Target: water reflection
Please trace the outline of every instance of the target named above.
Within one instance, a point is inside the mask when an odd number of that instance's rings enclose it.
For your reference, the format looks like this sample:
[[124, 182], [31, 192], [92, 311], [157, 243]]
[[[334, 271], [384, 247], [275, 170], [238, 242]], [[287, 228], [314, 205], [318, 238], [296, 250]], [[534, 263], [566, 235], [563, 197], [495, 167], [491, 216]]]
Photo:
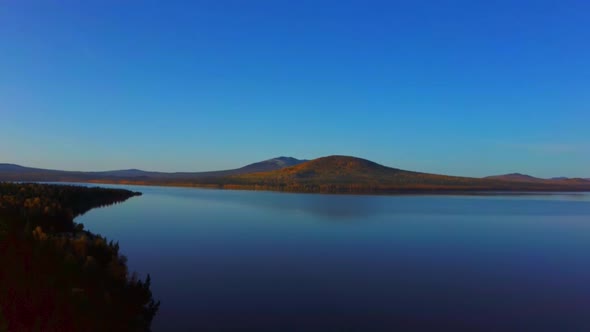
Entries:
[[590, 310], [590, 202], [588, 195], [466, 196], [349, 196], [286, 194], [265, 192], [204, 190], [184, 188], [130, 187], [145, 194], [121, 205], [92, 211], [80, 219], [88, 228], [118, 240], [133, 269], [152, 275], [152, 287], [162, 306], [154, 324], [155, 331], [396, 331], [468, 330], [474, 331], [590, 331], [587, 314]]
[[[484, 215], [495, 215], [499, 216], [519, 214], [554, 215], [583, 215], [590, 211], [590, 195], [585, 193], [556, 193], [552, 194], [540, 193], [479, 194], [442, 196], [438, 195], [396, 195], [392, 196], [352, 195], [337, 195], [284, 193], [178, 188], [145, 187], [151, 193], [164, 196], [186, 199], [192, 201], [198, 200], [218, 204], [249, 206], [258, 209], [268, 209], [295, 212], [310, 215], [327, 217], [357, 219], [385, 214], [392, 215], [424, 214], [441, 215], [453, 214]], [[132, 187], [136, 191], [143, 187]], [[450, 200], [454, 204], [447, 204]], [[537, 203], [544, 200], [544, 204]], [[574, 203], [575, 208], [571, 208]]]

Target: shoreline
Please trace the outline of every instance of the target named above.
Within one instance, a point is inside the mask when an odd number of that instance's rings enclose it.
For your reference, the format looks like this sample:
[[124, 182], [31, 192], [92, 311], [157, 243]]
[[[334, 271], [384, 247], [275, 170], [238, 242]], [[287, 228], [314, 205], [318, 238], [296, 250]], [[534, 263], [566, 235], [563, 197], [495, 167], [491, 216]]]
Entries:
[[31, 181], [39, 183], [52, 183], [61, 184], [76, 183], [92, 185], [123, 185], [134, 186], [200, 189], [264, 192], [307, 194], [334, 195], [387, 196], [419, 196], [423, 195], [446, 196], [504, 196], [508, 195], [523, 196], [569, 194], [574, 195], [579, 194], [590, 193], [590, 188], [554, 188], [532, 189], [528, 188], [524, 189], [487, 189], [473, 188], [469, 189], [463, 188], [452, 189], [446, 188], [421, 189], [409, 188], [378, 190], [354, 191], [321, 191], [287, 190], [256, 185], [234, 185], [212, 184], [162, 183], [151, 183], [128, 181], [114, 181], [93, 180], [89, 181]]

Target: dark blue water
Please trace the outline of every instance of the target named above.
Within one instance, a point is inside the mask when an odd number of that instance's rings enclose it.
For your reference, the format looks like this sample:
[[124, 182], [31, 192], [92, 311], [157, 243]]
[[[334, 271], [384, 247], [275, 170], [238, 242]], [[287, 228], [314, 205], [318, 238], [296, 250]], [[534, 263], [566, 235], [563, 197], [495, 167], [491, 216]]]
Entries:
[[590, 331], [590, 194], [510, 196], [337, 196], [151, 187], [131, 187], [145, 193], [122, 204], [92, 211], [77, 219], [90, 230], [119, 241], [132, 269], [142, 276], [151, 273], [154, 295], [163, 302], [153, 325], [155, 331], [550, 331]]

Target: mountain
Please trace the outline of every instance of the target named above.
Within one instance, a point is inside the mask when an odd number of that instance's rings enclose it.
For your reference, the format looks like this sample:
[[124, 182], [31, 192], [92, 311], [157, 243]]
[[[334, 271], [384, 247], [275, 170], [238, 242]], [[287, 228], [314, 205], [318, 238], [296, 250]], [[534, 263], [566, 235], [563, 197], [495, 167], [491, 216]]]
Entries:
[[215, 171], [184, 173], [161, 173], [156, 177], [174, 179], [200, 179], [217, 178], [225, 176], [246, 174], [251, 173], [269, 171], [277, 170], [282, 168], [299, 164], [308, 161], [306, 160], [301, 160], [290, 157], [278, 157], [254, 163], [235, 169]]
[[3, 163], [0, 163], [0, 171], [17, 171], [27, 169], [24, 167], [19, 165]]
[[384, 166], [368, 160], [349, 156], [340, 156], [336, 155], [316, 159], [297, 165], [269, 172], [254, 173], [231, 176], [220, 180], [227, 187], [252, 186], [256, 187], [294, 191], [329, 192], [360, 192], [391, 191], [411, 189], [443, 189], [451, 187], [474, 188], [478, 179], [465, 178], [414, 172]]
[[27, 167], [13, 164], [0, 163], [0, 178], [10, 176], [18, 176], [19, 174], [31, 176], [33, 173], [35, 177], [38, 177], [75, 176], [102, 177], [136, 177], [160, 174], [164, 174], [166, 173], [150, 172], [134, 169], [109, 171], [93, 172], [88, 172], [68, 171], [44, 169]]
[[547, 180], [543, 179], [524, 174], [518, 173], [512, 173], [508, 174], [484, 177], [486, 178], [484, 179], [504, 180], [509, 181], [514, 181], [533, 182], [540, 182], [545, 181]]
[[169, 181], [185, 181], [205, 178], [244, 174], [265, 171], [270, 171], [298, 164], [307, 161], [289, 157], [279, 157], [255, 163], [236, 169], [218, 171], [202, 172], [154, 172], [135, 169], [92, 172], [65, 171], [33, 168], [12, 164], [0, 164], [0, 181], [73, 181], [113, 182], [122, 181], [129, 182], [138, 181], [162, 183]]
[[347, 156], [329, 156], [273, 171], [235, 175], [215, 180], [222, 188], [247, 189], [263, 189], [306, 192], [385, 192], [430, 191], [548, 191], [575, 190], [590, 190], [590, 184], [571, 182], [551, 182], [524, 175], [516, 175], [506, 178], [474, 178], [450, 176], [409, 171], [385, 166], [364, 159]]
[[243, 174], [258, 172], [262, 172], [276, 170], [291, 166], [298, 165], [309, 160], [300, 160], [295, 158], [289, 157], [279, 157], [251, 164], [248, 165], [236, 170], [238, 173]]
[[579, 184], [585, 184], [589, 180], [580, 178], [556, 177], [551, 178], [547, 179], [539, 178], [528, 175], [517, 173], [513, 173], [509, 174], [494, 176], [490, 176], [483, 179], [502, 180], [502, 181], [523, 182], [532, 182], [539, 183], [572, 185]]
[[55, 172], [57, 171], [42, 169], [37, 168], [25, 167], [20, 165], [5, 163], [0, 163], [0, 172], [7, 172], [24, 173], [45, 172], [45, 171], [50, 172]]
[[[72, 176], [81, 178], [84, 176], [79, 172], [73, 172], [54, 170], [34, 168], [11, 164], [0, 164], [0, 181], [4, 180], [17, 181], [59, 181], [53, 179], [59, 179], [63, 177]], [[67, 179], [62, 179], [62, 181], [70, 181]], [[82, 180], [86, 180], [89, 178], [79, 179]]]
[[440, 192], [455, 191], [590, 191], [590, 181], [582, 179], [547, 180], [517, 173], [483, 178], [460, 177], [416, 172], [389, 167], [361, 158], [335, 155], [311, 160], [300, 160], [289, 157], [279, 157], [251, 164], [235, 169], [206, 172], [179, 172], [175, 173], [151, 172], [134, 169], [99, 172], [75, 172], [29, 168], [11, 164], [0, 164], [0, 181], [61, 181], [173, 186], [200, 187], [228, 189], [243, 189], [303, 192], [350, 193]]
[[371, 161], [359, 158], [346, 156], [328, 156], [305, 162], [297, 165], [263, 173], [254, 173], [235, 176], [231, 179], [249, 179], [256, 180], [262, 178], [268, 178], [280, 181], [286, 181], [305, 182], [317, 180], [333, 183], [381, 182], [389, 176], [395, 176], [401, 173], [414, 173], [384, 166]]

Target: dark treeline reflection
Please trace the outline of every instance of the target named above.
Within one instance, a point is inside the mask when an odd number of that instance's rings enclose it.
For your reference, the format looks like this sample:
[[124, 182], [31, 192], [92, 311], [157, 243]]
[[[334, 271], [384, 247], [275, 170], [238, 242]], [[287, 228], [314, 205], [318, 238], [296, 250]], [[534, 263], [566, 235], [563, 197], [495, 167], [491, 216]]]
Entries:
[[131, 197], [140, 194], [126, 190], [39, 184], [0, 183], [0, 268], [0, 332], [5, 331], [148, 331], [159, 306], [152, 297], [149, 274], [145, 281], [139, 280], [135, 274], [129, 275], [126, 263], [126, 257], [120, 254], [118, 244], [84, 230], [83, 225], [74, 223], [73, 219], [93, 208], [122, 202]]

